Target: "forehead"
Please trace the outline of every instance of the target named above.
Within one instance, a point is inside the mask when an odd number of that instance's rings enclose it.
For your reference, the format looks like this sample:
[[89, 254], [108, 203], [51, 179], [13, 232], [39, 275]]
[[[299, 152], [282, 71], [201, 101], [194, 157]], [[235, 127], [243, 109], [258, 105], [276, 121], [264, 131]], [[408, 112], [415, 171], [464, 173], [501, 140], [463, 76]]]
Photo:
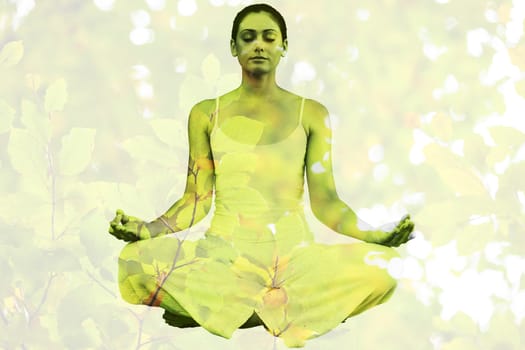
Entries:
[[276, 22], [271, 16], [271, 15], [265, 12], [260, 12], [256, 13], [251, 13], [246, 16], [241, 22], [239, 26], [239, 32], [243, 30], [249, 29], [253, 29], [259, 31], [267, 29], [273, 29], [280, 32], [279, 26]]

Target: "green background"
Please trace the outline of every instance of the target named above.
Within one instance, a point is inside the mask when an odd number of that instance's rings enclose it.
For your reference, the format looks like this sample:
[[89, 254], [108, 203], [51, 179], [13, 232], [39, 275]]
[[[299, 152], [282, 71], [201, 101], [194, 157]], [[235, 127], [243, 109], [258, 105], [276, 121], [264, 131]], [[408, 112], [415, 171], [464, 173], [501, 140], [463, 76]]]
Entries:
[[[308, 342], [305, 349], [522, 349], [525, 345], [525, 248], [525, 122], [525, 43], [522, 37], [525, 8], [522, 1], [447, 0], [269, 1], [283, 13], [289, 28], [289, 53], [279, 66], [278, 83], [285, 88], [323, 103], [329, 110], [334, 131], [333, 160], [338, 193], [364, 220], [376, 225], [398, 219], [408, 211], [416, 224], [417, 239], [397, 249], [403, 256], [388, 267], [399, 280], [399, 288], [390, 301], [350, 320], [326, 335]], [[138, 1], [14, 1], [0, 0], [0, 277], [0, 349], [268, 349], [285, 347], [261, 328], [238, 330], [230, 341], [212, 335], [201, 329], [176, 329], [165, 325], [161, 317], [162, 310], [127, 304], [120, 299], [117, 284], [117, 257], [124, 243], [106, 233], [116, 208], [149, 221], [158, 216], [183, 194], [187, 162], [186, 118], [193, 103], [233, 90], [240, 82], [239, 66], [229, 52], [229, 36], [234, 15], [250, 1]], [[307, 215], [318, 240], [328, 243], [352, 242], [319, 224], [307, 208]], [[212, 214], [190, 230], [189, 239], [201, 238]]]

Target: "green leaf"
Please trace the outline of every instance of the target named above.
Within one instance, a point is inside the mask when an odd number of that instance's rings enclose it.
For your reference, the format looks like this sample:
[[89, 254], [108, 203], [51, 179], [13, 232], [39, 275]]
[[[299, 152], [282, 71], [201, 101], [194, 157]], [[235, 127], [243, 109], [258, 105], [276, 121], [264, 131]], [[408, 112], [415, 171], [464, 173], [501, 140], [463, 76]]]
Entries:
[[46, 112], [60, 111], [63, 110], [64, 106], [67, 101], [68, 96], [67, 91], [67, 86], [66, 82], [64, 78], [61, 78], [57, 80], [47, 88], [45, 98], [45, 108]]
[[507, 147], [518, 147], [524, 143], [525, 143], [525, 133], [524, 133], [516, 128], [508, 126], [503, 126], [500, 125], [496, 126], [492, 126], [489, 130], [490, 133], [497, 145]]
[[221, 164], [220, 168], [221, 172], [228, 174], [228, 176], [232, 173], [244, 172], [251, 173], [256, 169], [258, 157], [254, 154], [249, 152], [237, 152], [235, 153], [227, 153], [221, 157]]
[[30, 176], [36, 180], [40, 180], [42, 184], [46, 182], [46, 173], [48, 166], [47, 153], [44, 146], [34, 137], [34, 134], [27, 130], [16, 128], [12, 128], [9, 136], [9, 140], [7, 146], [7, 152], [13, 168], [19, 173], [25, 175]]
[[443, 350], [478, 350], [479, 346], [472, 338], [468, 337], [461, 337], [459, 336], [444, 344], [441, 348]]
[[465, 195], [480, 195], [487, 194], [487, 191], [479, 178], [473, 170], [459, 158], [446, 149], [436, 144], [431, 144], [425, 147], [424, 152], [428, 163], [433, 166], [438, 173], [445, 184], [448, 185], [453, 192]]
[[[45, 194], [39, 194], [23, 192], [22, 192], [0, 196], [0, 216], [7, 224], [18, 226], [18, 231], [22, 231], [22, 228], [34, 229], [36, 235], [47, 238], [51, 237], [50, 229], [51, 225], [50, 215], [52, 210], [50, 200], [44, 196]], [[42, 192], [46, 191], [45, 187]]]
[[495, 239], [494, 229], [491, 222], [475, 225], [471, 224], [464, 228], [462, 228], [456, 236], [458, 253], [461, 255], [470, 255], [476, 252], [483, 251], [487, 243]]
[[161, 119], [151, 119], [150, 124], [156, 136], [163, 142], [172, 147], [179, 145], [181, 136], [185, 133], [185, 129], [180, 121], [172, 119], [163, 118]]
[[212, 83], [216, 81], [219, 77], [221, 72], [220, 66], [220, 62], [214, 54], [208, 54], [204, 60], [203, 60], [201, 68], [204, 78], [208, 83]]
[[58, 330], [66, 348], [91, 348], [99, 342], [98, 337], [90, 332], [82, 326], [83, 322], [91, 318], [99, 305], [101, 300], [105, 300], [106, 296], [101, 294], [100, 288], [91, 283], [79, 286], [75, 289], [69, 291], [61, 300], [56, 310], [56, 318], [58, 325]]
[[225, 203], [228, 203], [228, 207], [231, 211], [247, 217], [257, 217], [262, 213], [269, 209], [268, 204], [262, 194], [253, 188], [247, 187], [238, 187], [236, 190], [223, 194], [223, 199]]
[[231, 138], [236, 141], [245, 144], [254, 145], [258, 143], [263, 132], [264, 128], [264, 123], [242, 116], [235, 116], [228, 119], [222, 123], [221, 127], [221, 131], [227, 134]]
[[223, 74], [218, 80], [216, 84], [217, 88], [217, 91], [221, 92], [224, 91], [230, 91], [236, 88], [239, 84], [239, 78], [238, 74]]
[[45, 261], [40, 262], [40, 266], [44, 265], [46, 267], [46, 271], [60, 272], [71, 271], [79, 269], [80, 265], [78, 261], [78, 257], [75, 253], [68, 250], [64, 248], [57, 248], [59, 249], [50, 250], [45, 252]]
[[82, 221], [83, 224], [80, 228], [78, 235], [81, 243], [85, 249], [85, 253], [93, 265], [98, 267], [109, 257], [111, 257], [114, 252], [111, 244], [108, 244], [108, 241], [115, 240], [108, 232], [109, 226], [109, 221], [107, 221], [99, 210], [96, 210], [85, 216]]
[[211, 85], [201, 78], [189, 74], [181, 84], [179, 90], [179, 107], [181, 110], [185, 110], [189, 111], [195, 102], [208, 97], [214, 95], [214, 90]]
[[72, 128], [67, 135], [62, 138], [62, 145], [59, 155], [60, 174], [64, 175], [76, 175], [84, 171], [90, 162], [94, 147], [95, 129], [83, 128]]
[[7, 67], [13, 66], [17, 64], [22, 59], [24, 52], [24, 48], [23, 44], [21, 40], [17, 41], [12, 41], [6, 44], [2, 49], [0, 53], [0, 65], [3, 65]]
[[457, 233], [464, 229], [469, 222], [470, 216], [475, 214], [480, 215], [490, 215], [493, 211], [493, 206], [482, 197], [478, 196], [462, 197], [440, 201], [434, 201], [425, 205], [414, 217], [414, 221], [419, 229], [430, 235], [434, 245], [439, 245], [447, 243], [452, 239], [456, 238]]
[[138, 160], [149, 161], [156, 163], [164, 168], [168, 168], [176, 166], [178, 163], [178, 159], [174, 152], [168, 149], [156, 140], [150, 137], [140, 135], [128, 139], [123, 142], [123, 148], [129, 153], [131, 157]]
[[35, 103], [27, 99], [23, 99], [21, 103], [21, 121], [24, 126], [38, 136], [43, 143], [47, 143], [50, 138], [51, 132], [51, 128], [50, 119], [42, 112], [38, 108]]
[[13, 119], [14, 119], [15, 109], [8, 105], [4, 100], [0, 100], [0, 134], [5, 132], [9, 130], [11, 128]]

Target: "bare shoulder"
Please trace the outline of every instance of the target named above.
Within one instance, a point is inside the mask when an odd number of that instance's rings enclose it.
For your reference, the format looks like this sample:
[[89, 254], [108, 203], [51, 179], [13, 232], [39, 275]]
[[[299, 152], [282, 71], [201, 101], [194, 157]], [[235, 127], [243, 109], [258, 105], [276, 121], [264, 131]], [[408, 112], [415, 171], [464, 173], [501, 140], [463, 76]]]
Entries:
[[328, 118], [329, 114], [328, 110], [324, 105], [317, 101], [312, 99], [305, 99], [305, 102], [303, 114], [303, 122], [305, 127], [308, 131], [308, 133], [320, 127], [326, 126], [326, 118]]
[[200, 129], [205, 130], [209, 134], [211, 131], [212, 123], [212, 119], [214, 115], [216, 100], [214, 99], [205, 99], [195, 104], [192, 108], [189, 115], [190, 121], [190, 125], [194, 125]]
[[216, 99], [206, 99], [197, 103], [192, 107], [191, 111], [192, 115], [193, 113], [202, 114], [208, 116], [215, 110]]

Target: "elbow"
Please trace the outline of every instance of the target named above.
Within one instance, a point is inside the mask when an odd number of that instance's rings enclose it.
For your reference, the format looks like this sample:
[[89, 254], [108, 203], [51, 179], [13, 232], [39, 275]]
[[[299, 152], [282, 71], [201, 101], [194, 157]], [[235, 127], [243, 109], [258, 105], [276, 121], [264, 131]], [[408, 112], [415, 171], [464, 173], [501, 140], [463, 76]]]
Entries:
[[316, 197], [314, 198], [310, 197], [310, 204], [312, 212], [317, 219], [322, 223], [330, 228], [335, 229], [340, 221], [343, 213], [342, 211], [341, 200], [336, 196], [334, 197]]

